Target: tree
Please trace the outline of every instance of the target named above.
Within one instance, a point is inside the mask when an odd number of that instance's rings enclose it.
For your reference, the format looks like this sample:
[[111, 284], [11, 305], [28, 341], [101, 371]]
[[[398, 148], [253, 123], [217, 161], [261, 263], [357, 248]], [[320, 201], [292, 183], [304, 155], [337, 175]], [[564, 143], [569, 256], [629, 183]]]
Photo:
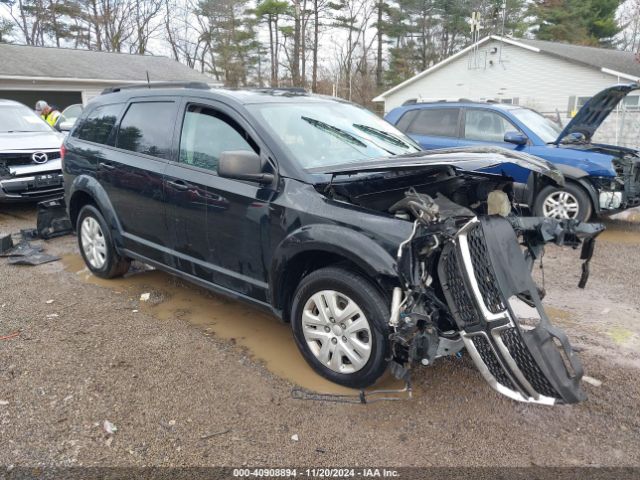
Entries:
[[628, 0], [623, 6], [620, 11], [619, 22], [621, 29], [619, 41], [619, 45], [621, 49], [638, 53], [638, 61], [640, 64], [640, 0]]
[[14, 27], [13, 22], [7, 19], [0, 18], [0, 43], [12, 43], [10, 41]]
[[257, 17], [267, 24], [269, 35], [269, 45], [271, 68], [271, 86], [276, 88], [279, 84], [279, 25], [280, 19], [288, 13], [290, 8], [288, 2], [281, 0], [264, 0], [257, 5], [255, 12], [256, 17]]
[[246, 85], [249, 72], [254, 62], [254, 58], [251, 54], [256, 47], [254, 26], [255, 22], [247, 8], [248, 0], [200, 0], [196, 14], [206, 19], [208, 26], [207, 39], [211, 54], [216, 56], [216, 64], [222, 73], [225, 85], [235, 87], [242, 85]]
[[615, 18], [616, 12], [620, 4], [620, 0], [536, 0], [531, 6], [531, 13], [535, 19], [533, 24], [537, 26], [536, 37], [542, 40], [558, 41], [575, 44], [611, 47], [613, 42], [613, 38], [620, 30]]

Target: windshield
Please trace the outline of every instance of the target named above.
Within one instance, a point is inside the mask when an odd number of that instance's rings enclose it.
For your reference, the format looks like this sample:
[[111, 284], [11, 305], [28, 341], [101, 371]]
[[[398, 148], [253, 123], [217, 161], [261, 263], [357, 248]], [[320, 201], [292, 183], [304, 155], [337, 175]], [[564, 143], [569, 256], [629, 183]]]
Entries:
[[36, 114], [28, 108], [20, 105], [11, 105], [7, 106], [0, 106], [0, 133], [36, 132], [51, 132], [52, 128], [47, 124]]
[[422, 150], [416, 143], [382, 119], [363, 108], [354, 105], [335, 102], [320, 102], [256, 104], [247, 106], [283, 144], [305, 169], [357, 162], [376, 158], [416, 152]]
[[560, 126], [537, 112], [529, 109], [522, 108], [512, 110], [511, 113], [538, 136], [544, 143], [551, 143], [556, 141], [562, 130]]

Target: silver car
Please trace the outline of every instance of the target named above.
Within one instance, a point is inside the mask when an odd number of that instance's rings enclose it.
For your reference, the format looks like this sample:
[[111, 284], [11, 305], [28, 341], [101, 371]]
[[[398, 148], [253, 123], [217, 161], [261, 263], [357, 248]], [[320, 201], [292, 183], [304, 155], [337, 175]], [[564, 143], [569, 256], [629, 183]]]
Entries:
[[61, 157], [60, 149], [64, 136], [51, 127], [29, 108], [15, 101], [0, 99], [0, 203], [41, 200], [61, 195], [63, 190], [62, 184]]

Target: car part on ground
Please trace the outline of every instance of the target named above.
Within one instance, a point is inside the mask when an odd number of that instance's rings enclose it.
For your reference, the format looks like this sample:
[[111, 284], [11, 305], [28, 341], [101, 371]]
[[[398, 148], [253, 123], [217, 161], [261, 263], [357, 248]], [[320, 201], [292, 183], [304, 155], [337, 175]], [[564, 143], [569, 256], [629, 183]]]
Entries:
[[63, 198], [52, 199], [38, 203], [37, 220], [36, 232], [38, 237], [46, 240], [52, 238], [72, 233], [73, 229], [67, 213], [66, 206]]

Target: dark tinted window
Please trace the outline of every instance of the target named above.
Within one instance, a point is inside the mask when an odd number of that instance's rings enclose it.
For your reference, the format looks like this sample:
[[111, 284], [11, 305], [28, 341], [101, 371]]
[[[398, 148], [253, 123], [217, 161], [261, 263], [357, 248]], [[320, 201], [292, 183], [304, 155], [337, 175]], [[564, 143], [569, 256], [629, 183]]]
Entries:
[[123, 104], [113, 104], [98, 107], [90, 113], [73, 133], [74, 136], [84, 140], [102, 144], [112, 144], [109, 138], [112, 131], [123, 108]]
[[169, 154], [174, 121], [175, 104], [171, 102], [143, 102], [131, 104], [123, 118], [118, 131], [116, 143], [117, 147], [136, 152], [163, 158], [167, 158]]
[[220, 155], [224, 151], [242, 150], [257, 151], [244, 131], [229, 117], [213, 110], [197, 106], [190, 106], [184, 118], [180, 144], [180, 162], [206, 169], [216, 172]]
[[432, 108], [421, 110], [409, 127], [407, 132], [413, 134], [434, 136], [457, 137], [458, 133], [459, 109], [455, 108], [438, 109]]

